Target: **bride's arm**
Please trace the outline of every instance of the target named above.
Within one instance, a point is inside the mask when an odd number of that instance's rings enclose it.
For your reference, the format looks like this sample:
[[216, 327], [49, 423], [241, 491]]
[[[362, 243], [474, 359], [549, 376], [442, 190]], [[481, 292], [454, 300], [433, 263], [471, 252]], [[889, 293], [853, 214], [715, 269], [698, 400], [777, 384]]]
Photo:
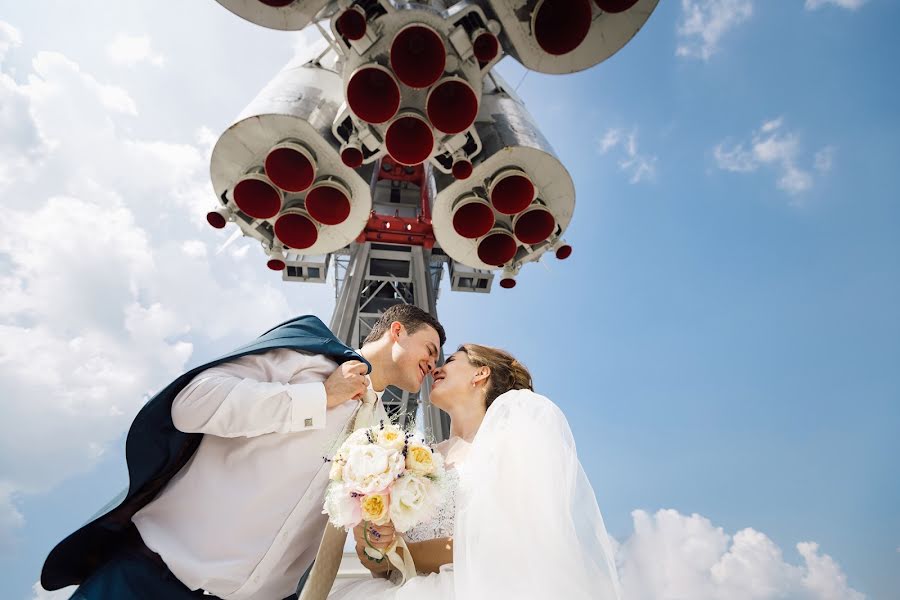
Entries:
[[407, 542], [411, 555], [416, 566], [416, 570], [421, 573], [437, 573], [442, 565], [453, 563], [453, 540], [451, 536], [418, 542]]

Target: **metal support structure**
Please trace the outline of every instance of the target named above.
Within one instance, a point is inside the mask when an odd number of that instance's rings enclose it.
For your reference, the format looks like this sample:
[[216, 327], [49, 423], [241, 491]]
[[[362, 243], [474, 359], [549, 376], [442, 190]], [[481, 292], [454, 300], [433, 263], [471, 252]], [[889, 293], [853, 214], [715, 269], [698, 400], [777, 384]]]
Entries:
[[[436, 316], [437, 292], [443, 271], [443, 258], [432, 257], [430, 251], [420, 246], [402, 246], [365, 242], [351, 246], [349, 255], [334, 256], [335, 268], [336, 304], [331, 323], [331, 329], [340, 339], [352, 347], [359, 348], [382, 313], [389, 307], [399, 303], [412, 304]], [[418, 395], [389, 386], [381, 399], [389, 415], [402, 427], [414, 424], [437, 442], [449, 436], [449, 417], [429, 402], [430, 383], [427, 379]]]

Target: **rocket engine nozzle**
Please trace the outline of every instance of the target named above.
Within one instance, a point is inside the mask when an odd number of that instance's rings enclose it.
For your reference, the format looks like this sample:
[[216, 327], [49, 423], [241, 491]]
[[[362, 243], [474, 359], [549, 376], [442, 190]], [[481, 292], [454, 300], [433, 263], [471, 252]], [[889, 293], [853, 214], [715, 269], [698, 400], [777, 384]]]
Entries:
[[477, 60], [484, 64], [491, 62], [496, 57], [499, 52], [500, 46], [497, 36], [490, 32], [484, 29], [479, 29], [473, 36], [473, 51]]
[[365, 35], [367, 28], [367, 20], [364, 10], [359, 6], [352, 6], [341, 14], [336, 20], [335, 25], [338, 32], [349, 40], [354, 41], [362, 39]]
[[421, 117], [417, 113], [407, 112], [398, 117], [388, 128], [385, 137], [385, 144], [388, 152], [392, 158], [403, 165], [412, 166], [420, 164], [429, 158], [434, 148], [434, 138], [431, 126]]
[[279, 241], [286, 247], [300, 250], [311, 247], [318, 240], [318, 226], [306, 211], [296, 208], [292, 208], [283, 212], [274, 224], [274, 232]]
[[536, 190], [531, 180], [525, 173], [518, 169], [511, 169], [501, 172], [493, 178], [489, 186], [488, 193], [492, 204], [499, 212], [508, 215], [518, 214], [527, 208], [535, 198]]
[[532, 245], [537, 244], [546, 240], [552, 235], [556, 228], [556, 221], [552, 213], [543, 206], [536, 206], [526, 210], [517, 216], [514, 221], [513, 226], [515, 237], [524, 244]]
[[495, 222], [494, 212], [486, 201], [477, 197], [470, 197], [459, 202], [453, 212], [452, 221], [454, 230], [461, 236], [468, 239], [476, 239], [485, 235], [494, 228]]
[[515, 239], [509, 232], [502, 228], [495, 228], [479, 242], [477, 251], [479, 259], [486, 264], [499, 267], [509, 262], [515, 257], [518, 247]]
[[351, 210], [350, 194], [346, 187], [334, 181], [326, 181], [316, 185], [308, 192], [305, 202], [307, 211], [312, 218], [325, 225], [337, 225], [344, 222], [350, 214]]
[[549, 54], [559, 56], [574, 51], [585, 39], [590, 29], [592, 20], [592, 11], [589, 0], [541, 0], [535, 9], [533, 15], [532, 29], [536, 40], [541, 48]]
[[291, 142], [283, 142], [275, 146], [268, 154], [264, 162], [265, 173], [274, 184], [283, 190], [289, 192], [300, 192], [306, 190], [312, 183], [315, 177], [316, 169], [315, 161], [311, 153], [299, 144]]
[[400, 89], [396, 79], [388, 69], [376, 64], [371, 64], [359, 68], [351, 76], [348, 83], [346, 95], [349, 108], [362, 120], [373, 124], [385, 123], [395, 116], [400, 106]]
[[478, 113], [478, 98], [475, 91], [467, 82], [459, 78], [446, 78], [440, 82], [429, 92], [426, 104], [428, 117], [434, 127], [441, 132], [447, 134], [456, 134], [466, 130], [474, 123]]
[[391, 45], [390, 54], [390, 63], [399, 80], [410, 87], [418, 89], [425, 88], [435, 83], [443, 74], [446, 64], [446, 48], [441, 36], [433, 29], [423, 24], [411, 24], [400, 30], [396, 35]]
[[277, 215], [282, 208], [283, 194], [260, 174], [251, 173], [235, 185], [232, 193], [235, 204], [246, 215], [255, 219], [269, 219]]

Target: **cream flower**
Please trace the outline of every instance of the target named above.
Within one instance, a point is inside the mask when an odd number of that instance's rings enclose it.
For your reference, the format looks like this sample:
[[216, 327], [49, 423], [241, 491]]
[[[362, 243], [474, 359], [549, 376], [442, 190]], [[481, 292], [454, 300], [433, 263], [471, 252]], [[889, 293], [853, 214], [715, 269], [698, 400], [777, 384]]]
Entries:
[[405, 443], [405, 433], [397, 426], [390, 424], [377, 431], [377, 443], [382, 447], [391, 450], [401, 451]]
[[361, 513], [363, 520], [379, 525], [385, 525], [390, 519], [390, 501], [388, 496], [383, 494], [370, 494], [363, 497], [360, 505]]
[[432, 450], [427, 445], [416, 443], [409, 445], [406, 458], [406, 468], [412, 472], [421, 475], [429, 475], [435, 472], [438, 460]]
[[336, 457], [331, 464], [331, 468], [329, 474], [329, 480], [339, 482], [343, 479], [343, 471], [344, 461], [339, 459]]

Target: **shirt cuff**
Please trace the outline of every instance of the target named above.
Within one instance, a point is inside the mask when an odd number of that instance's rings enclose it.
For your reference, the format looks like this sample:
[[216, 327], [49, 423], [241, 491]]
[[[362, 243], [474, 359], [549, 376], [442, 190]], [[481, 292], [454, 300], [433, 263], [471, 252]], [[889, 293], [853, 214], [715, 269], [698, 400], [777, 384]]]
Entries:
[[311, 383], [295, 384], [289, 385], [287, 391], [292, 401], [291, 418], [291, 431], [299, 431], [321, 429], [325, 427], [326, 419], [327, 397], [323, 382], [312, 382]]

